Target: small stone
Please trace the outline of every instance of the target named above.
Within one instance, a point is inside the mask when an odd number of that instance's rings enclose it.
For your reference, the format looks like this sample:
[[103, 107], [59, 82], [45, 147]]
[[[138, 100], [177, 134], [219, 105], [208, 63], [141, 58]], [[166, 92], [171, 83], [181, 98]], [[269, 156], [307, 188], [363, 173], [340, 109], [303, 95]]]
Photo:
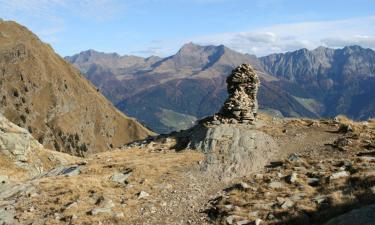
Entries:
[[87, 214], [91, 215], [95, 215], [103, 213], [111, 213], [112, 211], [112, 209], [110, 208], [97, 208], [93, 209]]
[[68, 204], [65, 209], [68, 209], [76, 207], [78, 204], [77, 202], [73, 202], [69, 204]]
[[211, 122], [211, 124], [216, 125], [220, 125], [222, 123], [218, 120], [215, 120]]
[[326, 201], [327, 199], [327, 197], [325, 196], [319, 195], [315, 197], [314, 198], [313, 200], [318, 204], [320, 204]]
[[277, 182], [276, 181], [269, 183], [269, 187], [274, 189], [283, 188], [284, 186], [281, 182]]
[[229, 204], [228, 205], [224, 205], [225, 208], [229, 210], [231, 210], [233, 207], [233, 205]]
[[117, 213], [113, 216], [115, 216], [115, 218], [124, 218], [125, 217], [123, 212], [119, 212], [121, 213]]
[[250, 187], [247, 183], [243, 182], [242, 182], [239, 184], [243, 190], [249, 189]]
[[250, 223], [250, 221], [246, 220], [243, 220], [239, 221], [235, 224], [240, 225], [246, 225]]
[[345, 171], [340, 171], [342, 172], [337, 172], [333, 174], [328, 178], [331, 180], [339, 179], [342, 178], [347, 177], [351, 174], [349, 172]]
[[370, 189], [370, 191], [373, 193], [371, 194], [375, 194], [375, 186], [372, 186]]
[[260, 224], [264, 221], [258, 218], [255, 220], [255, 225], [262, 225]]
[[318, 178], [309, 178], [308, 177], [307, 182], [309, 185], [314, 187], [319, 185], [320, 179]]
[[353, 129], [351, 125], [347, 124], [341, 124], [338, 130], [338, 132], [344, 133], [353, 132]]
[[234, 217], [232, 214], [230, 217], [229, 215], [226, 219], [226, 221], [229, 225], [233, 224], [234, 218]]
[[299, 161], [300, 159], [300, 158], [297, 154], [293, 153], [294, 154], [289, 155], [288, 160], [292, 162]]
[[290, 197], [290, 200], [295, 201], [295, 202], [300, 200], [307, 195], [304, 193], [297, 193]]
[[146, 198], [150, 196], [147, 192], [143, 191], [140, 191], [138, 194], [138, 199], [142, 199]]
[[281, 208], [286, 209], [290, 208], [294, 206], [294, 202], [289, 199], [285, 199], [285, 201], [281, 206]]
[[126, 183], [128, 178], [131, 176], [132, 172], [133, 171], [129, 170], [122, 173], [119, 173], [112, 175], [110, 179], [114, 182], [122, 184], [125, 184]]
[[293, 173], [286, 177], [286, 181], [289, 183], [293, 184], [294, 183], [298, 180], [298, 176], [297, 173], [293, 172]]

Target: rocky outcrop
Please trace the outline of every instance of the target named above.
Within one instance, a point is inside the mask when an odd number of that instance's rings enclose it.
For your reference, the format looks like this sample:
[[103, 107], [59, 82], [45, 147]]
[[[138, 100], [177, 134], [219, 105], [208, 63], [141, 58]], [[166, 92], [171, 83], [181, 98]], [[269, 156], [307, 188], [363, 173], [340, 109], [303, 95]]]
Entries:
[[257, 129], [260, 124], [255, 125], [255, 120], [258, 108], [257, 93], [259, 86], [259, 79], [253, 68], [247, 64], [242, 64], [233, 70], [231, 74], [227, 79], [227, 88], [229, 96], [219, 113], [200, 121], [200, 124], [191, 129], [190, 140], [188, 148], [196, 149], [205, 153], [205, 159], [203, 169], [213, 173], [221, 179], [225, 179], [244, 175], [261, 168], [270, 160], [278, 148], [272, 137]]
[[66, 154], [52, 151], [43, 148], [43, 146], [36, 140], [32, 136], [27, 130], [12, 123], [1, 114], [0, 115], [0, 175], [12, 175], [11, 180], [20, 180], [36, 176], [57, 165], [61, 165], [71, 163], [77, 161], [77, 158]]
[[221, 125], [209, 127], [203, 126], [198, 126], [193, 129], [188, 147], [194, 149], [201, 151], [205, 154], [205, 159], [203, 163], [203, 170], [207, 171], [224, 180], [235, 177], [239, 177], [262, 168], [272, 157], [278, 150], [278, 146], [272, 137], [261, 131], [257, 130], [255, 126], [240, 124], [221, 124]]

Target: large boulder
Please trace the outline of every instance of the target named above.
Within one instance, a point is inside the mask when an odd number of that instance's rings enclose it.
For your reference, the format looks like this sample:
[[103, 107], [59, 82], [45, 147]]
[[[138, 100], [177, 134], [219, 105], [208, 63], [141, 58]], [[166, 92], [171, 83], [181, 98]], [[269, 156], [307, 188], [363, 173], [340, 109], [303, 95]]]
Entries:
[[260, 169], [266, 165], [272, 158], [278, 150], [278, 146], [272, 137], [258, 129], [255, 125], [235, 124], [220, 124], [220, 125], [208, 127], [207, 126], [199, 125], [192, 129], [188, 146], [189, 148], [201, 151], [205, 154], [205, 159], [203, 165], [203, 169], [217, 176], [221, 179], [227, 179], [235, 177], [239, 177], [250, 173]]

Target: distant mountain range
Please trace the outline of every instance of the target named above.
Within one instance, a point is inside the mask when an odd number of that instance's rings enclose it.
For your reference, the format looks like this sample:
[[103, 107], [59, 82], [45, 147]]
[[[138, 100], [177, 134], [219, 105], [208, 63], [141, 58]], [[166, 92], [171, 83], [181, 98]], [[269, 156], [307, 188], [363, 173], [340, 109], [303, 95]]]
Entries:
[[321, 47], [311, 51], [304, 49], [282, 54], [275, 54], [258, 58], [253, 55], [239, 53], [224, 46], [200, 46], [189, 42], [181, 48], [176, 54], [165, 58], [153, 57], [145, 58], [133, 56], [121, 56], [115, 53], [109, 54], [88, 50], [65, 59], [80, 69], [91, 82], [99, 88], [102, 93], [122, 111], [137, 118], [156, 132], [163, 133], [186, 128], [192, 125], [196, 119], [204, 117], [217, 111], [227, 97], [225, 81], [226, 77], [235, 66], [244, 63], [250, 63], [258, 72], [261, 78], [261, 86], [259, 94], [260, 109], [271, 113], [288, 117], [330, 117], [339, 114], [344, 114], [355, 119], [366, 119], [375, 115], [375, 51], [357, 46], [352, 46], [341, 49], [333, 49]]

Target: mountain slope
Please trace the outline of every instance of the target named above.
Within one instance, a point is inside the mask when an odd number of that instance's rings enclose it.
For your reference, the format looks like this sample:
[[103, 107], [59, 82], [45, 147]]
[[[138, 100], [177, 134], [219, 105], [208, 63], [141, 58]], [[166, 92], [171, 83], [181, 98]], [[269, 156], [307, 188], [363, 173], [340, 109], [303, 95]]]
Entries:
[[283, 54], [275, 54], [260, 58], [262, 64], [266, 71], [280, 78], [286, 79], [305, 89], [309, 96], [324, 105], [321, 116], [333, 116], [339, 114], [345, 114], [355, 119], [366, 119], [375, 115], [375, 107], [372, 98], [375, 94], [373, 87], [375, 83], [375, 52], [370, 49], [365, 49], [359, 46], [350, 46], [342, 49], [332, 49], [321, 47], [311, 51], [304, 49]]
[[[292, 96], [273, 83], [280, 80], [264, 71], [259, 60], [254, 56], [236, 52], [222, 45], [218, 46], [200, 46], [189, 42], [181, 48], [176, 54], [158, 61], [141, 69], [133, 70], [122, 70], [117, 66], [102, 66], [101, 70], [111, 72], [86, 71], [85, 76], [98, 86], [109, 99], [122, 111], [137, 118], [152, 129], [158, 132], [164, 133], [176, 130], [188, 128], [192, 123], [192, 117], [201, 118], [212, 114], [217, 111], [226, 98], [226, 86], [225, 81], [226, 77], [235, 66], [244, 63], [250, 63], [258, 72], [262, 81], [260, 96], [261, 107], [279, 110], [286, 116], [306, 116], [315, 117], [314, 113], [309, 111]], [[66, 58], [84, 72], [87, 65], [74, 59], [80, 58], [87, 53], [83, 52], [81, 54]], [[164, 112], [171, 112], [178, 115], [184, 125], [177, 122], [174, 124], [164, 119], [169, 116]], [[98, 65], [93, 57], [87, 60], [92, 67]], [[108, 54], [109, 58], [114, 54]], [[290, 83], [285, 80], [285, 84]]]
[[38, 141], [48, 148], [79, 155], [84, 155], [91, 152], [98, 152], [136, 140], [141, 139], [152, 133], [139, 124], [136, 120], [126, 117], [118, 111], [75, 69], [55, 53], [50, 46], [41, 42], [37, 37], [24, 27], [12, 22], [1, 21], [0, 26], [0, 107], [0, 112], [11, 121], [22, 127], [27, 128]]

